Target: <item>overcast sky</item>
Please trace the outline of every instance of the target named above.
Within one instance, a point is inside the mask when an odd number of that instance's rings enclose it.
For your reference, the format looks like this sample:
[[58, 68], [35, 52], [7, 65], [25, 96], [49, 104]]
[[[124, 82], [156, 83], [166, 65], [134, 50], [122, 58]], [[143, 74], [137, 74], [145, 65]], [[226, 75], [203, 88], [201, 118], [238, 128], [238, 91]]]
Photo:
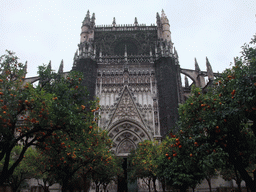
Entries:
[[96, 25], [111, 24], [114, 16], [116, 19], [116, 24], [133, 24], [136, 16], [139, 23], [143, 23], [149, 25], [156, 22], [156, 12], [160, 13], [163, 8], [169, 20], [173, 43], [178, 53], [181, 68], [194, 69], [194, 58], [196, 57], [201, 70], [206, 70], [206, 61], [205, 57], [207, 56], [212, 66], [214, 72], [221, 72], [229, 66], [235, 56], [240, 56], [241, 46], [246, 42], [248, 43], [256, 31], [256, 0], [143, 0], [76, 0], [72, 1], [56, 0], [0, 0], [0, 55], [4, 55], [6, 49], [16, 52], [21, 62], [28, 61], [28, 77], [37, 75], [37, 67], [43, 63], [48, 64], [51, 59], [53, 69], [57, 71], [62, 58], [64, 61], [64, 71], [71, 70], [73, 62], [73, 57], [80, 39], [81, 25], [88, 9], [96, 15]]

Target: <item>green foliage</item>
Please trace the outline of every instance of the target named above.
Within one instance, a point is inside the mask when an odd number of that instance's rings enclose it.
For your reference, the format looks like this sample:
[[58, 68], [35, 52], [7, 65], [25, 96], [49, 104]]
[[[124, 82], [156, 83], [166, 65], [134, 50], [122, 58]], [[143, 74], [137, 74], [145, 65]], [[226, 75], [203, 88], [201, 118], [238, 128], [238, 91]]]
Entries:
[[[30, 178], [34, 177], [34, 176], [36, 172], [36, 167], [30, 164], [28, 157], [35, 154], [35, 150], [34, 150], [31, 148], [29, 148], [26, 152], [24, 156], [24, 158], [16, 168], [14, 172], [8, 179], [6, 182], [7, 185], [10, 185], [13, 191], [17, 191], [21, 189], [22, 187], [26, 187], [27, 186], [26, 179], [30, 179]], [[11, 157], [9, 166], [11, 167], [15, 162], [22, 150], [22, 146], [18, 145], [14, 147], [11, 152]], [[0, 169], [4, 168], [3, 167], [3, 161], [1, 161], [0, 164]]]
[[130, 167], [128, 178], [133, 182], [137, 180], [138, 179], [144, 179], [145, 182], [146, 178], [148, 180], [146, 183], [149, 187], [152, 180], [155, 189], [155, 181], [157, 177], [157, 169], [158, 165], [157, 164], [158, 150], [158, 146], [156, 141], [152, 141], [146, 140], [142, 142], [141, 142], [136, 149], [137, 150], [132, 151], [128, 158], [129, 167]]
[[[82, 152], [74, 152], [74, 148], [82, 150], [84, 148], [91, 152], [88, 147], [92, 148], [99, 143], [104, 143], [109, 146], [110, 142], [107, 138], [106, 134], [98, 130], [97, 125], [97, 118], [93, 113], [100, 108], [97, 101], [88, 101], [86, 89], [81, 84], [82, 76], [79, 72], [71, 71], [66, 79], [63, 74], [57, 74], [51, 71], [50, 64], [48, 67], [44, 66], [39, 67], [39, 74], [40, 80], [38, 86], [34, 87], [29, 83], [24, 83], [25, 70], [25, 66], [18, 62], [18, 58], [11, 52], [7, 50], [7, 54], [1, 57], [0, 70], [0, 139], [0, 161], [3, 165], [0, 171], [0, 185], [2, 185], [14, 172], [17, 167], [22, 161], [26, 152], [30, 146], [35, 145], [39, 147], [46, 156], [45, 158], [51, 157], [45, 151], [55, 151], [56, 157], [64, 158], [63, 162], [68, 162], [68, 158], [62, 154], [72, 153], [69, 157], [74, 157], [75, 160], [82, 156], [86, 155]], [[13, 163], [11, 161], [12, 156], [11, 152], [17, 144], [22, 144], [22, 149]], [[67, 137], [69, 141], [65, 145], [61, 145]], [[92, 152], [87, 155], [91, 160]], [[63, 151], [64, 146], [69, 147]], [[84, 141], [89, 142], [84, 146]], [[61, 144], [58, 149], [57, 144]]]
[[97, 185], [95, 186], [103, 185], [103, 188], [106, 189], [107, 185], [112, 181], [113, 181], [117, 182], [117, 178], [123, 176], [122, 161], [122, 159], [116, 156], [108, 150], [109, 151], [104, 151], [100, 152], [103, 153], [98, 157], [94, 159], [90, 165], [90, 167], [92, 167], [89, 174], [92, 179], [92, 181]]
[[[223, 165], [227, 162], [233, 164], [251, 189], [255, 189], [255, 183], [246, 171], [246, 166], [247, 168], [250, 162], [255, 162], [256, 137], [255, 139], [256, 127], [254, 122], [256, 118], [256, 59], [255, 36], [251, 43], [253, 46], [245, 44], [242, 48], [242, 56], [235, 59], [235, 65], [231, 69], [227, 69], [213, 82], [213, 86], [207, 90], [205, 94], [201, 89], [193, 87], [191, 95], [184, 104], [180, 106], [179, 110], [180, 118], [178, 124], [179, 128], [182, 129], [183, 135], [190, 144], [189, 151], [193, 152], [193, 156], [203, 159], [208, 159], [210, 167], [214, 167], [218, 165]], [[193, 150], [191, 146], [197, 146]], [[191, 142], [187, 139], [191, 137]], [[218, 159], [218, 163], [214, 162]]]
[[181, 190], [185, 190], [189, 187], [193, 187], [203, 179], [204, 175], [204, 171], [202, 167], [204, 164], [196, 152], [194, 144], [192, 139], [187, 140], [181, 135], [183, 134], [177, 135], [173, 135], [172, 132], [169, 139], [168, 135], [162, 143], [161, 142], [160, 149], [161, 153], [158, 158], [159, 172], [158, 176], [165, 178], [167, 184]]

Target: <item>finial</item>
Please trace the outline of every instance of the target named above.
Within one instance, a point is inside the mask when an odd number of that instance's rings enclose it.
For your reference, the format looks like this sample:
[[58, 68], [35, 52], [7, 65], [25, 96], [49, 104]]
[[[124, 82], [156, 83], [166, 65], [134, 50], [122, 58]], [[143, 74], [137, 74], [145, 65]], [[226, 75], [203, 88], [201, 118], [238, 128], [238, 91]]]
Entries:
[[160, 21], [160, 16], [158, 12], [156, 14], [157, 21]]
[[58, 74], [62, 74], [63, 72], [63, 67], [64, 67], [63, 63], [63, 59], [62, 59], [59, 67]]
[[174, 54], [176, 58], [178, 58], [178, 54], [174, 46]]
[[127, 47], [125, 43], [125, 51], [124, 56], [127, 57]]
[[237, 63], [235, 56], [234, 58], [234, 65], [236, 65], [236, 61]]
[[95, 23], [95, 13], [92, 14], [91, 22], [94, 23]]
[[48, 65], [47, 68], [48, 69], [51, 71], [51, 60], [50, 60]]
[[75, 52], [73, 60], [75, 60], [77, 58], [78, 54], [78, 50], [75, 51], [77, 52]]
[[25, 77], [27, 73], [27, 61], [25, 62], [24, 71], [24, 75], [23, 76]]
[[135, 17], [134, 25], [137, 26], [138, 24], [137, 17]]
[[189, 86], [188, 78], [189, 77], [185, 76], [185, 87], [188, 88]]
[[214, 78], [212, 68], [210, 63], [207, 57], [206, 58], [206, 62], [207, 72], [208, 78], [209, 80], [213, 80]]
[[200, 69], [197, 61], [195, 57], [195, 70], [198, 71], [202, 71]]
[[112, 25], [115, 27], [116, 23], [115, 16], [113, 19]]
[[88, 9], [86, 16], [88, 18], [90, 18], [90, 13]]
[[164, 10], [162, 8], [162, 12], [161, 17], [165, 17], [166, 16]]

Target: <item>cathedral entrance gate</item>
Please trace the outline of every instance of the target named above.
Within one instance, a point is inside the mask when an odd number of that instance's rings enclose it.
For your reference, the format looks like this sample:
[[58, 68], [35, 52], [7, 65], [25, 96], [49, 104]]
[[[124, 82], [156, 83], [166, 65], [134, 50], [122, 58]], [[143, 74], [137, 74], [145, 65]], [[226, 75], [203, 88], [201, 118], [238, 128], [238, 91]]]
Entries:
[[118, 192], [134, 192], [138, 191], [137, 181], [133, 182], [130, 182], [129, 179], [129, 170], [127, 158], [125, 158], [127, 157], [123, 158], [123, 162], [122, 166], [124, 171], [124, 173], [123, 177], [119, 177], [118, 180]]

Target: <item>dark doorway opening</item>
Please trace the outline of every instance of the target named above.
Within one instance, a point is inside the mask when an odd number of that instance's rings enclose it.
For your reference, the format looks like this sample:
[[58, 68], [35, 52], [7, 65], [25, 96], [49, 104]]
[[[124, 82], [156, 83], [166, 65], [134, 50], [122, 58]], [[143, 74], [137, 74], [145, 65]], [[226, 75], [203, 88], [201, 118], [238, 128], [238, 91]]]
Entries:
[[123, 177], [118, 177], [118, 192], [136, 192], [138, 191], [137, 182], [138, 181], [136, 181], [132, 183], [129, 181], [128, 177], [129, 173], [128, 175], [129, 168], [127, 167], [129, 166], [127, 160], [127, 158], [123, 158], [123, 165], [122, 163], [123, 171]]
[[127, 158], [123, 158], [123, 165], [122, 163], [123, 173], [124, 173], [122, 177], [118, 176], [118, 192], [128, 192], [128, 189], [127, 182], [128, 184], [127, 179]]

